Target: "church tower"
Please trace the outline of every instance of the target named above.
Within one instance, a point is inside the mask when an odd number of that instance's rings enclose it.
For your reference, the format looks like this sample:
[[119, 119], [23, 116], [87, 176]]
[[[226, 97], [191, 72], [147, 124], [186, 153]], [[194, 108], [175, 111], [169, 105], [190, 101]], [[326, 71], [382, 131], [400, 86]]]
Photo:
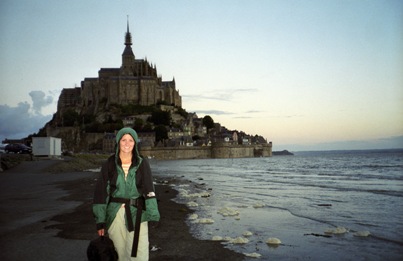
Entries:
[[127, 21], [127, 31], [125, 37], [125, 46], [126, 46], [123, 52], [122, 57], [121, 75], [129, 76], [133, 76], [134, 74], [135, 56], [133, 52], [131, 47], [132, 43], [132, 38], [131, 34], [129, 30], [129, 21]]

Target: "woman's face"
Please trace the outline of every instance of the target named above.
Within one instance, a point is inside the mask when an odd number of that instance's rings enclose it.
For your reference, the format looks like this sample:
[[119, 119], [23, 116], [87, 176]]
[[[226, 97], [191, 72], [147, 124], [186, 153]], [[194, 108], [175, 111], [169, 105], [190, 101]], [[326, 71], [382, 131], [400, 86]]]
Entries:
[[119, 143], [120, 149], [121, 152], [128, 153], [132, 152], [135, 145], [135, 142], [133, 138], [130, 134], [124, 134]]

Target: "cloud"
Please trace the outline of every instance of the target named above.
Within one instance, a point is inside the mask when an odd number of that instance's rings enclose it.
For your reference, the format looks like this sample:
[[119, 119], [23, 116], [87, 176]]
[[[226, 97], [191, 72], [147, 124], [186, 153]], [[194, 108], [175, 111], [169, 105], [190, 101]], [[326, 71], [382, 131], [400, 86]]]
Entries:
[[30, 95], [33, 102], [32, 108], [33, 110], [36, 114], [40, 114], [42, 109], [42, 107], [44, 107], [52, 104], [53, 100], [53, 98], [54, 97], [50, 96], [45, 97], [45, 93], [42, 91], [32, 91], [28, 94]]
[[238, 89], [227, 89], [215, 90], [208, 92], [204, 92], [203, 94], [197, 95], [182, 95], [182, 97], [186, 98], [186, 99], [195, 101], [198, 100], [211, 100], [228, 101], [228, 102], [233, 100], [235, 96], [239, 94], [240, 93], [251, 93], [259, 91], [257, 90], [259, 89], [249, 88], [240, 88]]
[[235, 119], [259, 119], [264, 118], [263, 116], [259, 116], [256, 114], [264, 113], [264, 111], [251, 110], [251, 111], [244, 112], [244, 115], [236, 116], [232, 118]]
[[239, 116], [235, 117], [232, 118], [236, 119], [255, 119], [255, 117], [247, 116]]
[[296, 118], [303, 117], [303, 115], [265, 115], [266, 111], [254, 110], [250, 110], [239, 114], [239, 116], [234, 116], [233, 119], [258, 119], [277, 118]]
[[244, 112], [248, 114], [251, 113], [262, 113], [265, 111], [251, 110], [249, 111]]
[[293, 115], [275, 115], [267, 116], [267, 118], [298, 118], [303, 117], [305, 116], [300, 114], [297, 114]]
[[[196, 110], [195, 112], [199, 114], [210, 115], [235, 115], [236, 113], [226, 111], [218, 110]], [[246, 111], [245, 114], [252, 114], [261, 113], [265, 111], [252, 110], [250, 111]], [[246, 119], [251, 118], [256, 118], [251, 116], [247, 115], [249, 116], [236, 116], [232, 118]]]
[[198, 113], [208, 115], [230, 115], [234, 113], [224, 111], [216, 110], [197, 110], [196, 113]]
[[210, 95], [182, 95], [182, 97], [187, 99], [188, 100], [194, 101], [203, 100], [214, 100], [225, 101], [229, 101], [229, 99], [225, 97]]
[[27, 102], [20, 102], [16, 107], [12, 107], [8, 105], [0, 105], [0, 142], [7, 138], [10, 139], [17, 139], [24, 138], [31, 134], [36, 133], [48, 122], [52, 119], [52, 115], [43, 115], [41, 112], [42, 108], [49, 105], [53, 102], [53, 98], [50, 96], [45, 97], [45, 93], [41, 91], [31, 91], [29, 94], [32, 100], [32, 106]]
[[336, 141], [332, 142], [327, 142], [312, 144], [285, 144], [277, 145], [275, 150], [286, 149], [294, 151], [314, 151], [337, 150], [364, 150], [387, 149], [403, 149], [403, 136], [393, 136], [391, 137], [381, 138], [377, 139], [357, 140]]

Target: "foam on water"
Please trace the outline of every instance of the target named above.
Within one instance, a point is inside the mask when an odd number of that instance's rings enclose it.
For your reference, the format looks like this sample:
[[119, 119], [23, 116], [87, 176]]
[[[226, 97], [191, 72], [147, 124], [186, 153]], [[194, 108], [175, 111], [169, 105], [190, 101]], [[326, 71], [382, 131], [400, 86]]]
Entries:
[[[358, 259], [363, 258], [374, 260], [388, 258], [392, 260], [402, 258], [403, 231], [403, 153], [343, 152], [345, 153], [318, 153], [298, 155], [287, 157], [166, 161], [152, 161], [151, 165], [154, 175], [172, 177], [185, 181], [174, 188], [179, 191], [178, 202], [189, 203], [198, 216], [188, 223], [195, 236], [202, 239], [223, 238], [223, 243], [228, 247], [242, 253], [255, 253], [257, 248], [261, 259], [276, 258], [280, 260], [285, 257], [291, 258], [308, 257], [313, 260], [321, 260], [321, 254], [311, 253], [313, 249], [317, 249], [332, 260], [340, 259], [340, 249]], [[281, 238], [283, 242], [276, 249], [268, 248], [266, 242], [268, 238]], [[249, 242], [240, 244], [230, 243], [237, 238], [246, 238]], [[251, 232], [252, 236], [244, 236], [245, 231]], [[349, 256], [345, 259], [355, 259]]]

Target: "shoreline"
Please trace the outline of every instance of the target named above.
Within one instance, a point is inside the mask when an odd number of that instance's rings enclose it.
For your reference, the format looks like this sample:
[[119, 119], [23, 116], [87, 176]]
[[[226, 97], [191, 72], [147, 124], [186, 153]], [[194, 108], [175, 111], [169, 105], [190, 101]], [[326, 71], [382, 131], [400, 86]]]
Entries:
[[150, 226], [149, 232], [150, 240], [150, 247], [154, 245], [162, 249], [154, 252], [150, 252], [150, 260], [219, 260], [244, 260], [245, 256], [226, 248], [220, 242], [208, 240], [201, 240], [197, 239], [191, 234], [190, 229], [186, 222], [187, 216], [194, 211], [184, 204], [174, 202], [173, 200], [179, 193], [168, 185], [155, 185], [161, 218], [159, 223], [156, 227]]
[[[1, 209], [6, 212], [1, 219], [2, 223], [2, 229], [0, 235], [0, 242], [4, 251], [0, 255], [1, 260], [26, 260], [33, 257], [44, 260], [87, 260], [86, 249], [90, 241], [97, 237], [91, 206], [94, 186], [98, 173], [81, 171], [50, 172], [45, 168], [57, 166], [62, 161], [45, 160], [44, 161], [26, 162], [14, 168], [1, 173], [0, 180], [7, 188], [2, 194], [3, 205]], [[191, 235], [189, 227], [186, 222], [187, 214], [194, 212], [185, 205], [173, 201], [178, 192], [168, 185], [164, 184], [155, 185], [161, 219], [159, 223], [149, 225], [149, 235], [150, 247], [156, 246], [158, 251], [150, 251], [150, 260], [244, 260], [244, 255], [225, 248], [220, 242], [196, 239]], [[23, 188], [24, 192], [12, 189], [19, 186], [21, 176], [26, 180], [27, 185]], [[15, 204], [20, 201], [24, 199], [20, 211], [13, 211]], [[159, 176], [154, 176], [155, 181]], [[37, 183], [32, 186], [32, 182]]]
[[[149, 229], [150, 248], [155, 245], [158, 251], [150, 251], [150, 260], [254, 260], [242, 253], [256, 252], [262, 254], [260, 260], [276, 259], [285, 260], [304, 258], [314, 260], [348, 260], [356, 258], [375, 260], [380, 257], [387, 257], [395, 261], [400, 255], [399, 247], [382, 243], [376, 235], [365, 238], [354, 237], [353, 233], [323, 237], [325, 231], [336, 226], [336, 222], [326, 222], [295, 215], [285, 209], [268, 205], [266, 209], [239, 206], [242, 219], [226, 218], [217, 212], [218, 207], [226, 205], [226, 201], [218, 194], [214, 197], [215, 192], [220, 190], [197, 175], [187, 178], [178, 171], [175, 176], [165, 176], [169, 169], [158, 167], [154, 173], [154, 178], [158, 203], [162, 219], [157, 226], [150, 222]], [[82, 171], [98, 166], [97, 162], [88, 168], [89, 164], [74, 163], [78, 160], [45, 160], [23, 162], [18, 166], [0, 174], [1, 193], [0, 202], [0, 243], [2, 247], [0, 254], [0, 260], [26, 260], [30, 259], [67, 261], [74, 260], [86, 260], [86, 250], [90, 241], [97, 237], [91, 209], [93, 190], [98, 172]], [[221, 241], [212, 241], [212, 235], [224, 237], [241, 235], [249, 227], [254, 227], [250, 231], [254, 234], [248, 244], [234, 247]], [[207, 189], [213, 191], [212, 197], [201, 197], [198, 203], [200, 207], [205, 206], [205, 200], [216, 201], [206, 205], [215, 207], [209, 212], [191, 205], [185, 192], [189, 189], [191, 193]], [[190, 225], [198, 222], [187, 219], [189, 215], [197, 213], [216, 221], [212, 225]], [[266, 245], [265, 240], [272, 236], [280, 238], [283, 243], [277, 248]], [[375, 247], [383, 252], [362, 253], [358, 251]], [[352, 251], [342, 253], [338, 251], [337, 246], [348, 246]]]
[[[159, 210], [161, 215], [160, 223], [149, 223], [149, 236], [150, 248], [154, 246], [159, 250], [150, 252], [150, 261], [165, 260], [243, 260], [245, 255], [235, 252], [224, 247], [220, 242], [205, 240], [200, 240], [193, 237], [186, 222], [187, 215], [193, 212], [186, 205], [177, 203], [173, 201], [178, 192], [168, 185], [158, 184], [155, 186]], [[52, 220], [58, 222], [59, 224], [48, 226], [47, 229], [59, 229], [57, 236], [69, 240], [74, 239], [90, 240], [96, 238], [95, 225], [92, 215], [91, 209], [92, 199], [83, 202], [70, 213], [64, 213], [53, 217]], [[78, 201], [93, 195], [91, 189], [89, 194], [85, 188], [92, 187], [95, 182], [93, 178], [89, 178], [66, 183], [60, 185], [62, 188], [69, 191], [70, 195], [62, 200]], [[95, 178], [98, 173], [94, 173]], [[210, 255], [214, 252], [214, 256]]]

